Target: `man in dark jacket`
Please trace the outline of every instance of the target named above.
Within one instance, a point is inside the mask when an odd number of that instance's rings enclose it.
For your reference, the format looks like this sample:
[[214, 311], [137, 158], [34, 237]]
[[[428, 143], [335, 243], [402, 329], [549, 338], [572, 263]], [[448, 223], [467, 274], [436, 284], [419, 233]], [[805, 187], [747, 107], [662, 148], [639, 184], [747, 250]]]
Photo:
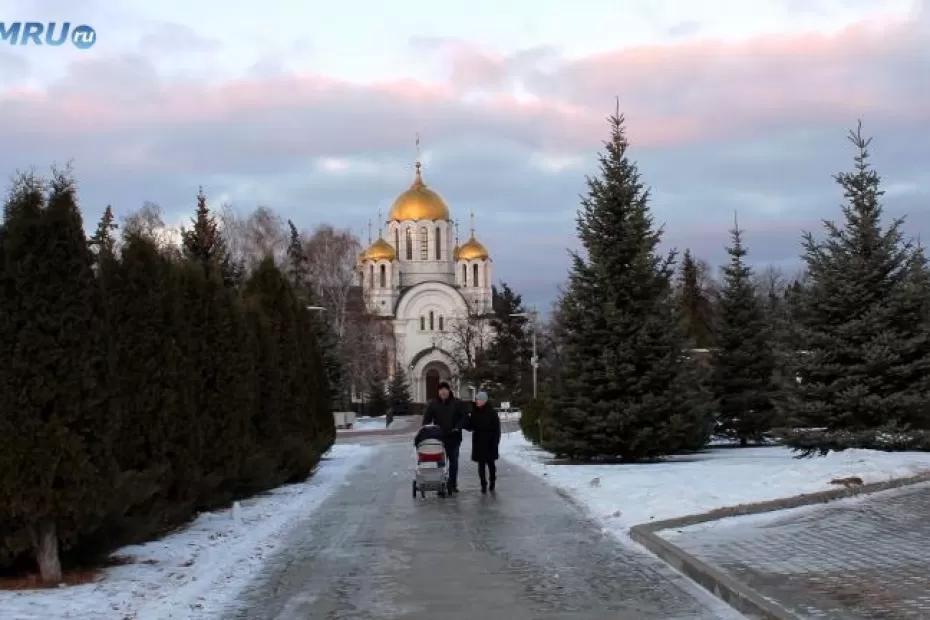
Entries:
[[422, 421], [422, 425], [435, 424], [443, 430], [443, 443], [449, 465], [449, 493], [458, 493], [457, 484], [459, 450], [462, 440], [462, 431], [468, 417], [461, 402], [455, 398], [448, 383], [442, 381], [439, 386], [437, 399], [429, 403]]

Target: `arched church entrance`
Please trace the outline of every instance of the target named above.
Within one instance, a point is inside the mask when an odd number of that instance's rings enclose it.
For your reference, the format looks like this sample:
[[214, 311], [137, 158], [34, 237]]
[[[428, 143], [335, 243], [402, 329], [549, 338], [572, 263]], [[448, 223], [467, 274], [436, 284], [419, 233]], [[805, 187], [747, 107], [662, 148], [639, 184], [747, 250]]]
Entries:
[[451, 377], [451, 373], [448, 367], [442, 362], [434, 361], [426, 365], [423, 371], [424, 382], [426, 389], [426, 400], [428, 402], [438, 397], [438, 389], [439, 383], [444, 381], [449, 382]]

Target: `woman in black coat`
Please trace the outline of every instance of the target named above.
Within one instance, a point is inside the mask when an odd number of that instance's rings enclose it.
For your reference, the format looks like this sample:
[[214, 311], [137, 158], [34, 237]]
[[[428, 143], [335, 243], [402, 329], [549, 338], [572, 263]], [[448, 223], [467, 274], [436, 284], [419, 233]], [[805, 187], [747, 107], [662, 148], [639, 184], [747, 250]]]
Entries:
[[[488, 401], [488, 395], [484, 392], [479, 392], [476, 396], [475, 404], [469, 420], [469, 429], [472, 433], [472, 460], [478, 463], [478, 467], [482, 493], [486, 493], [489, 487], [493, 493], [496, 483], [496, 461], [499, 456], [499, 445], [501, 434], [500, 420], [496, 411]], [[490, 476], [489, 481], [486, 475], [486, 468]]]

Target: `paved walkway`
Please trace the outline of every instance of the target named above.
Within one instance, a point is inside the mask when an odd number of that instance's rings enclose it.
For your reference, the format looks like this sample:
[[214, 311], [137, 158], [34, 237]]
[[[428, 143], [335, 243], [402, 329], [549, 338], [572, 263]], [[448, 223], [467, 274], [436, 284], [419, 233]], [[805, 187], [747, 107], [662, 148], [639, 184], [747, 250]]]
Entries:
[[802, 618], [855, 620], [879, 618], [888, 620], [930, 618], [930, 484], [923, 484], [818, 506], [747, 517], [739, 517], [700, 525], [663, 535], [686, 551], [724, 571]]
[[650, 555], [618, 544], [604, 535], [576, 507], [538, 479], [506, 462], [502, 463], [497, 496], [483, 496], [478, 492], [475, 468], [463, 449], [462, 493], [453, 499], [412, 499], [410, 482], [412, 444], [388, 441], [366, 468], [357, 471], [340, 491], [291, 533], [286, 551], [271, 559], [266, 574], [255, 580], [237, 605], [227, 610], [222, 617], [249, 619], [405, 619], [480, 620], [664, 619], [732, 619], [740, 616]]

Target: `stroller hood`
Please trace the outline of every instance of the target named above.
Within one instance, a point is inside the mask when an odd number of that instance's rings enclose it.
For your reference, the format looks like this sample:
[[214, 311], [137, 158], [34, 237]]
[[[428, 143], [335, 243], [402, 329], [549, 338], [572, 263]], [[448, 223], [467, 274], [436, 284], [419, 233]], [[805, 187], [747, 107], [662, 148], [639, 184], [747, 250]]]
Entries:
[[415, 436], [413, 444], [418, 445], [425, 440], [430, 439], [443, 440], [443, 433], [441, 428], [436, 425], [428, 425], [422, 427]]

